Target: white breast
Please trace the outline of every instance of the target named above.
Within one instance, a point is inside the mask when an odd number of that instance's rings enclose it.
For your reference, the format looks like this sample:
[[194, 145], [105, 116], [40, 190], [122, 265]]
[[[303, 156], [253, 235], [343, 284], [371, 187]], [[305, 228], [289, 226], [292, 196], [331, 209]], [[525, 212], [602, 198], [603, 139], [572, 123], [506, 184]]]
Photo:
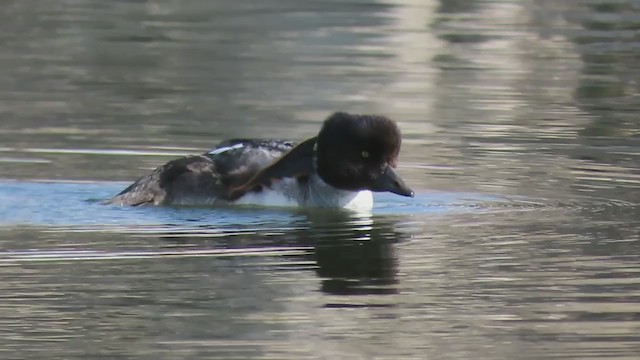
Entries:
[[353, 210], [371, 210], [373, 206], [373, 196], [371, 192], [367, 190], [355, 191], [339, 190], [327, 184], [315, 174], [310, 179], [308, 187], [308, 194], [307, 198], [308, 206], [321, 207], [343, 208]]
[[371, 191], [367, 190], [363, 190], [355, 193], [355, 195], [349, 201], [349, 196], [344, 197], [342, 201], [347, 200], [341, 207], [346, 209], [362, 211], [367, 211], [373, 209], [373, 196]]

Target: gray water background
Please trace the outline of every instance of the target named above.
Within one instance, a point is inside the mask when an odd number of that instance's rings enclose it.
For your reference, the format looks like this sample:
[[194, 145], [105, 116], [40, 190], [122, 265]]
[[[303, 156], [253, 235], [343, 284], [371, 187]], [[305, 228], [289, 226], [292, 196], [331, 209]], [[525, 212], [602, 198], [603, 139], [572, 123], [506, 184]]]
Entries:
[[[636, 1], [498, 1], [372, 0], [330, 1], [193, 1], [4, 0], [0, 5], [0, 356], [5, 359], [635, 359], [640, 356], [640, 136], [638, 115], [640, 64], [640, 4]], [[173, 158], [203, 151], [229, 137], [283, 137], [301, 140], [315, 135], [323, 119], [336, 110], [384, 114], [395, 119], [404, 133], [399, 172], [418, 194], [413, 200], [380, 193], [372, 215], [286, 209], [126, 208], [103, 206], [97, 202], [120, 191], [128, 182]]]

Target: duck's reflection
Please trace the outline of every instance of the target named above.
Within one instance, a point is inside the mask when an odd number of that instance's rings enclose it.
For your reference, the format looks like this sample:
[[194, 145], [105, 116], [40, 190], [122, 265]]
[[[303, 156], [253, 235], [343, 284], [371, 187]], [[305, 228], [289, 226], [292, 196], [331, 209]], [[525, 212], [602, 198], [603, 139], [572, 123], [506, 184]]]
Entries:
[[322, 282], [321, 290], [326, 293], [340, 295], [375, 294], [389, 294], [397, 292], [397, 260], [394, 249], [394, 245], [401, 236], [392, 229], [393, 224], [377, 221], [367, 214], [342, 213], [332, 212], [330, 213], [309, 213], [310, 230], [301, 236], [312, 243], [314, 250], [312, 255], [317, 263], [317, 273]]
[[[274, 228], [266, 225], [264, 231], [259, 230], [245, 234], [225, 237], [208, 238], [200, 235], [190, 236], [183, 232], [169, 237], [165, 233], [163, 240], [169, 239], [180, 246], [234, 249], [269, 247], [302, 247], [310, 249], [302, 255], [296, 255], [298, 261], [301, 257], [316, 264], [314, 268], [321, 281], [321, 292], [336, 295], [392, 294], [397, 292], [397, 258], [395, 252], [395, 244], [402, 239], [402, 234], [394, 230], [397, 221], [392, 218], [376, 218], [367, 213], [358, 213], [314, 210], [297, 214], [295, 224], [278, 236], [271, 236], [266, 234]], [[200, 227], [204, 233], [211, 231], [210, 225]]]

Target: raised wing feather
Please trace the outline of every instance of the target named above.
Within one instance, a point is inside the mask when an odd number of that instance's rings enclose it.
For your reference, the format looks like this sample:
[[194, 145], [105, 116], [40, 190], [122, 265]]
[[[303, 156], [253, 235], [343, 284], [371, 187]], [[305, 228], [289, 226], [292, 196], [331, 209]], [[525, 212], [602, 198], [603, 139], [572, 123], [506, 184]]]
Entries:
[[235, 200], [247, 192], [259, 187], [269, 187], [273, 181], [277, 181], [283, 178], [288, 177], [301, 179], [310, 175], [313, 170], [313, 157], [316, 138], [312, 138], [303, 142], [295, 147], [271, 164], [255, 174], [251, 179], [241, 185], [234, 188], [228, 195], [228, 200]]
[[251, 179], [262, 170], [270, 165], [280, 158], [294, 147], [294, 143], [286, 140], [233, 139], [225, 141], [217, 145], [216, 148], [206, 154], [213, 162], [222, 185], [229, 189], [237, 187], [245, 183]]

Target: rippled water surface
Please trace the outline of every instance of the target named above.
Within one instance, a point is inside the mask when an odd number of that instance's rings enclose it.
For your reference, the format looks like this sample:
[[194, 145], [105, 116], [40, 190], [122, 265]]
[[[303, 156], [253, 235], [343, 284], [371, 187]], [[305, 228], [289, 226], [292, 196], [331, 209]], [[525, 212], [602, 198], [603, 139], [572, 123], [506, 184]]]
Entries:
[[[5, 0], [0, 7], [0, 284], [0, 359], [569, 359], [637, 359], [640, 354], [640, 206], [640, 8], [635, 1], [437, 1], [433, 0], [271, 1], [191, 1]], [[335, 110], [385, 114], [397, 120], [404, 138], [398, 171], [418, 194], [412, 199], [378, 193], [373, 213], [259, 208], [156, 207], [126, 208], [99, 204], [142, 174], [175, 157], [204, 151], [228, 137], [284, 137], [301, 140], [316, 134], [323, 119]]]

